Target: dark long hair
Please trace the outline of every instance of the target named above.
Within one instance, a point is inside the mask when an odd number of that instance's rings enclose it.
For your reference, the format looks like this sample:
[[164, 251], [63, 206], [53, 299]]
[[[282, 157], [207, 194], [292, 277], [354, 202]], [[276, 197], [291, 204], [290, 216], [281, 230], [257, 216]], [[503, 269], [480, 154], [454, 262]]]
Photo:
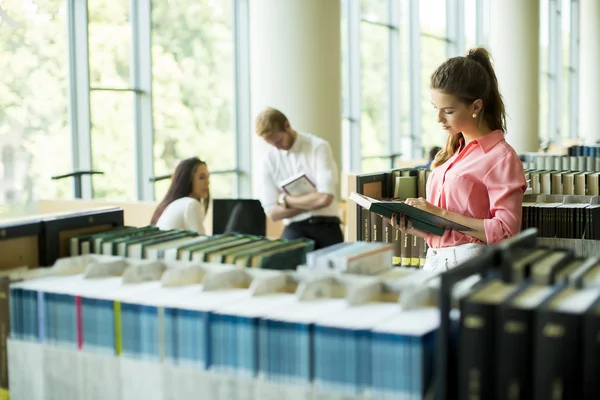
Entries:
[[[503, 99], [499, 91], [498, 81], [493, 67], [490, 52], [484, 48], [480, 47], [470, 50], [466, 56], [453, 57], [447, 60], [437, 68], [431, 77], [431, 89], [437, 89], [454, 96], [463, 103], [468, 105], [480, 98], [483, 103], [483, 119], [491, 130], [498, 130], [506, 131], [506, 113]], [[457, 150], [463, 137], [462, 133], [454, 135], [449, 134], [444, 149], [438, 153], [432, 166], [437, 167], [447, 161]]]
[[[167, 206], [174, 201], [187, 196], [192, 192], [194, 174], [200, 165], [206, 165], [206, 163], [197, 157], [191, 157], [180, 162], [172, 176], [170, 186], [164, 198], [159, 204], [156, 209], [151, 220], [151, 225], [155, 225]], [[210, 191], [207, 198], [203, 199], [204, 203], [205, 213], [207, 212], [210, 198]]]

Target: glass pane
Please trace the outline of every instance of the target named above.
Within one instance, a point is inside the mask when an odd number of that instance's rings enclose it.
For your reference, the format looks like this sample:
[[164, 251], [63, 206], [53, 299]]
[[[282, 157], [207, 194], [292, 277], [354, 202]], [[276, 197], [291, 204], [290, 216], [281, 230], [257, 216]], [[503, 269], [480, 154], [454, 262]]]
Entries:
[[91, 87], [118, 88], [129, 88], [130, 78], [131, 46], [131, 27], [129, 21], [129, 1], [123, 0], [88, 0], [89, 36], [90, 80]]
[[[211, 198], [230, 198], [234, 197], [235, 177], [234, 173], [228, 173], [224, 174], [210, 174], [210, 182]], [[161, 201], [164, 197], [172, 180], [168, 179], [156, 183], [155, 188], [155, 196], [157, 201]]]
[[[410, 0], [402, 0], [400, 4], [400, 25], [399, 29], [400, 35], [400, 105], [400, 127], [402, 136], [408, 136], [412, 135], [412, 131], [410, 127], [410, 109], [411, 111], [410, 98], [411, 83], [410, 76], [410, 51], [409, 47], [410, 35], [410, 16], [409, 12]], [[402, 149], [402, 153], [409, 154], [410, 149]]]
[[[341, 25], [340, 23], [341, 31], [341, 58], [342, 96], [342, 117], [348, 117], [350, 109], [349, 104], [349, 98], [350, 90], [348, 56], [349, 46], [348, 23], [348, 17], [345, 11], [347, 7], [342, 0]], [[350, 1], [352, 0], [345, 0]]]
[[540, 76], [539, 87], [540, 85], [539, 106], [539, 132], [540, 140], [544, 141], [548, 139], [548, 122], [549, 117], [548, 110], [548, 105], [549, 97], [548, 93], [549, 81], [548, 70], [549, 39], [548, 16], [548, 0], [540, 0], [540, 56], [539, 60]]
[[389, 81], [388, 40], [389, 30], [384, 27], [361, 22], [361, 89], [362, 93], [361, 106], [361, 132], [362, 156], [375, 155], [386, 155], [390, 153], [389, 140]]
[[68, 61], [65, 0], [48, 0], [24, 4], [22, 0], [3, 0], [2, 7], [19, 25], [14, 29], [5, 22], [0, 29], [0, 205], [0, 217], [13, 216], [36, 211], [36, 201], [41, 198], [72, 198], [72, 179], [56, 181], [50, 180], [52, 176], [70, 172], [72, 168], [71, 141], [68, 117]]
[[465, 22], [465, 45], [467, 50], [475, 47], [481, 43], [477, 43], [476, 33], [477, 19], [477, 11], [476, 6], [477, 0], [464, 0]]
[[389, 1], [398, 1], [396, 0], [361, 0], [361, 10], [362, 18], [371, 21], [385, 23], [389, 23]]
[[562, 41], [562, 102], [561, 107], [562, 111], [561, 126], [561, 131], [563, 139], [568, 139], [570, 136], [570, 103], [571, 99], [570, 92], [570, 84], [572, 69], [570, 63], [570, 59], [571, 19], [571, 0], [562, 0], [561, 21], [562, 33], [561, 37]]
[[391, 169], [390, 162], [390, 158], [377, 158], [373, 159], [363, 159], [361, 164], [361, 173], [369, 173], [385, 171]]
[[[172, 173], [180, 160], [190, 157], [197, 156], [206, 161], [210, 171], [235, 169], [235, 145], [233, 127], [233, 107], [234, 81], [233, 77], [234, 47], [231, 14], [231, 1], [212, 1], [180, 0], [168, 2], [159, 0], [153, 2], [152, 12], [153, 72], [154, 145], [154, 166], [156, 175]], [[214, 180], [210, 188], [215, 191], [219, 182]], [[158, 186], [155, 197], [160, 198]]]
[[93, 184], [94, 198], [116, 200], [135, 200], [136, 196], [134, 135], [133, 124], [134, 115], [133, 110], [133, 94], [125, 92], [92, 92], [90, 100], [91, 114], [92, 164], [94, 170], [104, 171], [104, 175], [93, 175]]
[[437, 121], [437, 116], [436, 111], [431, 103], [430, 86], [430, 77], [437, 67], [446, 60], [446, 42], [437, 39], [426, 37], [421, 37], [421, 124], [422, 128], [421, 137], [421, 142], [425, 151], [434, 146], [441, 146], [445, 143], [447, 133], [441, 129], [440, 125]]
[[446, 0], [419, 0], [419, 12], [421, 32], [440, 37], [446, 37]]

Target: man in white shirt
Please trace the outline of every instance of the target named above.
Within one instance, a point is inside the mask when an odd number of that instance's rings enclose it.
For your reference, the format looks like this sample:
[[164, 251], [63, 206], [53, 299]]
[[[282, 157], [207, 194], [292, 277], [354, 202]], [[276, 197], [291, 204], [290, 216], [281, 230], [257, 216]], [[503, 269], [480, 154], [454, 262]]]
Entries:
[[[281, 237], [289, 239], [306, 238], [314, 240], [316, 249], [326, 247], [343, 241], [343, 235], [340, 227], [339, 210], [336, 197], [336, 187], [338, 183], [338, 169], [328, 142], [314, 135], [293, 130], [286, 116], [280, 111], [273, 108], [267, 108], [256, 118], [256, 133], [272, 146], [264, 157], [260, 178], [262, 185], [260, 199], [266, 214], [273, 221], [283, 220], [285, 227]], [[315, 186], [315, 190], [310, 193], [299, 195], [286, 194], [280, 183], [293, 176], [301, 173], [305, 174], [308, 179]]]

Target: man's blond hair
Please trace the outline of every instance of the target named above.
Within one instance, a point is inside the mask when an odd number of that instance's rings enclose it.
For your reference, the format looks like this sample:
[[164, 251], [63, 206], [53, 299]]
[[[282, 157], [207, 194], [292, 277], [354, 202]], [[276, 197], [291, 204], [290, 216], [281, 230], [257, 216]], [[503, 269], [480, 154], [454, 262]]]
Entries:
[[274, 108], [269, 107], [260, 113], [256, 119], [256, 132], [259, 136], [263, 137], [267, 137], [274, 133], [285, 131], [288, 120], [286, 116], [280, 111]]

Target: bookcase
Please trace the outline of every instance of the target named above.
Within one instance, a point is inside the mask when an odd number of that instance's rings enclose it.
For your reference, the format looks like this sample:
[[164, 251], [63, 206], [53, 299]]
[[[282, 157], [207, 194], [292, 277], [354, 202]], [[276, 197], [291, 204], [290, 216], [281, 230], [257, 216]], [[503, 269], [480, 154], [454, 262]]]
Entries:
[[123, 225], [123, 210], [116, 207], [103, 207], [87, 210], [49, 214], [22, 218], [0, 220], [0, 398], [8, 398], [8, 372], [6, 343], [10, 327], [9, 286], [12, 280], [3, 273], [19, 267], [32, 268], [52, 265], [59, 257], [65, 257], [69, 255], [69, 242], [72, 237], [79, 234], [103, 231]]
[[32, 268], [51, 265], [60, 257], [65, 257], [69, 255], [69, 241], [71, 237], [79, 234], [97, 232], [110, 229], [114, 227], [123, 226], [123, 210], [117, 207], [97, 207], [92, 209], [39, 215], [29, 217], [0, 220], [0, 270], [24, 266]]
[[[424, 264], [427, 247], [424, 239], [393, 229], [389, 223], [376, 214], [357, 206], [353, 202], [349, 202], [347, 210], [347, 219], [348, 229], [346, 233], [347, 241], [358, 241], [390, 243], [394, 245], [394, 253], [392, 259], [392, 265], [402, 266], [419, 267]], [[418, 197], [425, 197], [426, 182], [430, 171], [423, 168], [402, 168], [378, 173], [349, 175], [347, 184], [348, 192], [355, 192], [376, 199], [402, 199]]]
[[[510, 398], [518, 392], [517, 398], [541, 400], [551, 398], [596, 399], [600, 394], [600, 386], [596, 382], [599, 371], [597, 338], [600, 326], [600, 287], [594, 278], [600, 271], [600, 260], [596, 257], [587, 258], [576, 256], [571, 249], [549, 248], [538, 243], [536, 229], [529, 229], [499, 244], [487, 247], [485, 252], [453, 269], [441, 274], [439, 296], [440, 320], [436, 358], [436, 400], [449, 400], [464, 398]], [[460, 281], [479, 275], [483, 284], [469, 294], [458, 298], [452, 293]], [[481, 296], [487, 285], [498, 285], [488, 298]]]

